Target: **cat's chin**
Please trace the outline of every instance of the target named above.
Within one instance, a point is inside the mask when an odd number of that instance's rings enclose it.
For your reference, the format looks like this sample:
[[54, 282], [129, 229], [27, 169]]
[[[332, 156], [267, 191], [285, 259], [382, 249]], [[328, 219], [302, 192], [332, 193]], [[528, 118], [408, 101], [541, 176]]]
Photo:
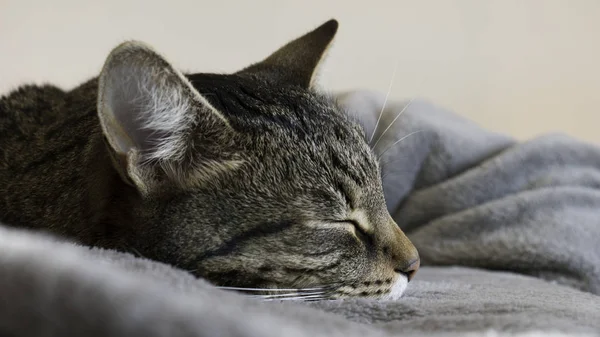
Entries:
[[398, 277], [392, 286], [390, 290], [390, 292], [385, 295], [382, 296], [381, 299], [386, 300], [397, 300], [401, 298], [407, 287], [408, 283], [408, 278], [404, 275], [402, 274], [398, 276]]

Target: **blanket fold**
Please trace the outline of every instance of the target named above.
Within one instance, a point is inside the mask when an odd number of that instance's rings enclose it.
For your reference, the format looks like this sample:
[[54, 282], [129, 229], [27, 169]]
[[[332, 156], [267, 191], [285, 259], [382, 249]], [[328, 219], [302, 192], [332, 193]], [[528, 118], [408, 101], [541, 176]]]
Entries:
[[424, 265], [399, 301], [361, 299], [305, 303], [264, 302], [217, 289], [185, 271], [127, 254], [78, 246], [32, 232], [0, 226], [0, 335], [16, 337], [43, 336], [342, 336], [529, 336], [533, 333], [576, 336], [600, 336], [600, 247], [600, 148], [562, 135], [547, 135], [521, 143], [503, 135], [489, 132], [453, 113], [421, 100], [385, 103], [383, 95], [362, 91], [340, 94], [339, 103], [364, 126], [366, 136], [380, 158], [387, 205], [393, 217], [419, 249]]
[[[542, 277], [600, 295], [600, 147], [559, 134], [548, 134], [520, 144], [505, 136], [488, 132], [459, 116], [421, 100], [415, 100], [407, 103], [393, 102], [385, 104], [382, 96], [365, 91], [343, 94], [340, 99], [350, 113], [361, 121], [368, 135], [373, 134], [374, 148], [381, 158], [385, 194], [392, 216], [417, 247], [425, 265], [460, 265], [512, 271]], [[380, 125], [375, 128], [381, 111]]]

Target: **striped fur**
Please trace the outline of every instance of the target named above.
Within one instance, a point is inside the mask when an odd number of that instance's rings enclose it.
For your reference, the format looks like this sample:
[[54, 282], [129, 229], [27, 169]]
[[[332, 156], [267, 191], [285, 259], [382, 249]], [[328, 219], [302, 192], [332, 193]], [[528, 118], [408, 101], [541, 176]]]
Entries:
[[340, 110], [333, 99], [311, 89], [315, 71], [337, 28], [337, 22], [332, 21], [283, 47], [264, 61], [230, 75], [198, 74], [183, 75], [148, 45], [127, 41], [112, 51], [99, 77], [67, 92], [52, 86], [25, 86], [0, 99], [0, 221], [12, 225], [49, 231], [85, 244], [128, 251], [183, 268], [222, 286], [274, 288], [320, 287], [319, 297], [399, 297], [406, 286], [406, 276], [399, 271], [419, 257], [415, 249], [393, 221], [385, 208], [378, 165], [361, 129]]

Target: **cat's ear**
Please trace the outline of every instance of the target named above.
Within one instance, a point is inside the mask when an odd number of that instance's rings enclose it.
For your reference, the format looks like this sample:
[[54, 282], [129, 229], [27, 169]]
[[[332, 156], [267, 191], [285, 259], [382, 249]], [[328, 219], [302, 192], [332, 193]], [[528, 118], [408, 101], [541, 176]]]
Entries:
[[263, 61], [252, 65], [239, 72], [242, 73], [253, 73], [267, 77], [277, 82], [296, 85], [306, 88], [313, 86], [317, 70], [334, 38], [338, 28], [338, 22], [332, 19], [310, 32], [290, 42], [276, 51]]
[[152, 184], [152, 168], [169, 166], [173, 172], [174, 165], [183, 165], [184, 159], [189, 158], [193, 143], [190, 139], [193, 133], [203, 133], [202, 139], [217, 143], [228, 133], [232, 131], [225, 117], [209, 104], [207, 100], [199, 94], [189, 81], [164, 58], [147, 45], [140, 42], [125, 42], [114, 49], [107, 58], [98, 81], [98, 113], [103, 133], [108, 141], [112, 156], [119, 173], [134, 184], [143, 192], [147, 192]]

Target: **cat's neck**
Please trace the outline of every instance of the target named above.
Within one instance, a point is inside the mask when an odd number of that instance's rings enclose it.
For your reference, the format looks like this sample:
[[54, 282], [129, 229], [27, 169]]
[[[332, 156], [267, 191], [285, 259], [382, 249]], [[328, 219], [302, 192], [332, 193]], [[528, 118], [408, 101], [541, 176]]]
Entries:
[[97, 137], [89, 144], [89, 151], [86, 156], [86, 162], [88, 166], [88, 173], [84, 178], [87, 192], [80, 202], [90, 208], [84, 213], [83, 223], [87, 224], [85, 230], [77, 235], [78, 241], [107, 248], [124, 249], [126, 234], [135, 226], [134, 209], [140, 201], [140, 197], [133, 187], [124, 182], [113, 165], [102, 137]]

